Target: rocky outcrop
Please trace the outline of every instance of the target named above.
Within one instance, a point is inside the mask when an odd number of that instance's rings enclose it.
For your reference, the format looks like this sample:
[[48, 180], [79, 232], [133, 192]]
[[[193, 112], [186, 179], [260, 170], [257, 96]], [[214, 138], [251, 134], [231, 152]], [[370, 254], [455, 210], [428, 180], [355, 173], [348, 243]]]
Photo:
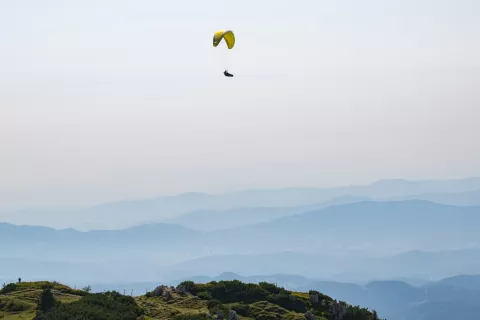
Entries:
[[169, 287], [161, 285], [163, 286], [161, 286], [156, 287], [152, 292], [152, 296], [155, 297], [163, 296], [161, 295], [165, 292], [164, 291], [168, 290], [168, 288]]
[[332, 316], [332, 320], [343, 320], [343, 319], [347, 313], [347, 309], [345, 305], [336, 301], [333, 301], [330, 303], [329, 310]]
[[224, 315], [222, 311], [220, 309], [217, 313], [217, 319], [222, 320], [224, 317]]
[[314, 314], [309, 311], [310, 312], [305, 313], [304, 316], [306, 320], [317, 320], [317, 318]]
[[227, 315], [227, 320], [237, 320], [239, 319], [237, 315], [236, 311], [232, 310], [230, 310], [228, 316]]
[[310, 295], [310, 299], [309, 297], [311, 303], [314, 304], [318, 304], [319, 302], [319, 298], [318, 294], [314, 294]]
[[163, 293], [163, 299], [167, 301], [171, 299], [171, 292], [167, 290], [166, 289]]
[[176, 288], [176, 292], [180, 294], [185, 294], [187, 293], [186, 289], [184, 285], [178, 285]]

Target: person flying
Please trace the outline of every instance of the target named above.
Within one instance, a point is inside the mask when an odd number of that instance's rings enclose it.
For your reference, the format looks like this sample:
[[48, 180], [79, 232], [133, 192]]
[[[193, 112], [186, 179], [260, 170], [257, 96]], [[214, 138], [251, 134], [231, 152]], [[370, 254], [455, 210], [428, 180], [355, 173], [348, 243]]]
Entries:
[[[232, 30], [220, 30], [216, 32], [215, 31], [213, 38], [213, 46], [216, 47], [222, 42], [222, 39], [224, 41], [228, 49], [231, 50], [235, 45], [235, 36]], [[227, 77], [233, 77], [233, 74], [229, 73], [227, 69], [224, 72], [224, 76]]]

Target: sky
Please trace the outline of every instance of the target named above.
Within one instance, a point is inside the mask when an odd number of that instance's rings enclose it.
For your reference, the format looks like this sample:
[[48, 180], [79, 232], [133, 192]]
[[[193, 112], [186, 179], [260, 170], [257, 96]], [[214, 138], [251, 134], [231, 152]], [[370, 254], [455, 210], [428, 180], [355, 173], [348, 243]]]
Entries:
[[[385, 178], [425, 179], [480, 176], [480, 89], [480, 3], [475, 0], [334, 1], [318, 0], [268, 0], [256, 1], [180, 0], [24, 1], [4, 0], [0, 7], [0, 210], [42, 206], [82, 205], [194, 191], [221, 192], [254, 187], [327, 186], [373, 182]], [[212, 46], [213, 33], [221, 28], [235, 31], [237, 41], [234, 50]], [[236, 76], [232, 79], [222, 76], [226, 68]]]

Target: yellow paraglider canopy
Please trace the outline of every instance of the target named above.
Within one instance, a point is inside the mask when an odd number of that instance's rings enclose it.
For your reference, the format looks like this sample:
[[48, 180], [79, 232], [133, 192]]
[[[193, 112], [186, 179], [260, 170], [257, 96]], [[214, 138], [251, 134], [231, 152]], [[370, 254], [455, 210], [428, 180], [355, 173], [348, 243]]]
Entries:
[[213, 39], [213, 46], [216, 47], [218, 46], [222, 39], [224, 39], [227, 45], [228, 49], [232, 49], [234, 47], [235, 43], [235, 37], [234, 33], [230, 30], [222, 30], [215, 32]]

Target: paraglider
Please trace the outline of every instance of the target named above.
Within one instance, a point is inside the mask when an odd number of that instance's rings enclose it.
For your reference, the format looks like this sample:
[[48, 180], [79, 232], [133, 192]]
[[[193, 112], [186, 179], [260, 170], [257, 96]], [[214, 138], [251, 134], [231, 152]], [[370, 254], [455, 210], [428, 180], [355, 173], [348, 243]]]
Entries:
[[213, 46], [216, 47], [219, 45], [222, 40], [226, 40], [225, 41], [227, 45], [228, 49], [232, 49], [234, 47], [235, 43], [235, 37], [234, 33], [230, 30], [221, 30], [216, 32], [215, 33], [213, 39]]
[[[213, 38], [213, 46], [216, 47], [222, 42], [223, 39], [226, 44], [228, 49], [231, 50], [235, 45], [235, 36], [232, 30], [221, 30], [216, 32], [215, 31]], [[227, 77], [233, 77], [233, 74], [229, 73], [227, 69], [226, 71], [225, 69], [224, 74]]]

